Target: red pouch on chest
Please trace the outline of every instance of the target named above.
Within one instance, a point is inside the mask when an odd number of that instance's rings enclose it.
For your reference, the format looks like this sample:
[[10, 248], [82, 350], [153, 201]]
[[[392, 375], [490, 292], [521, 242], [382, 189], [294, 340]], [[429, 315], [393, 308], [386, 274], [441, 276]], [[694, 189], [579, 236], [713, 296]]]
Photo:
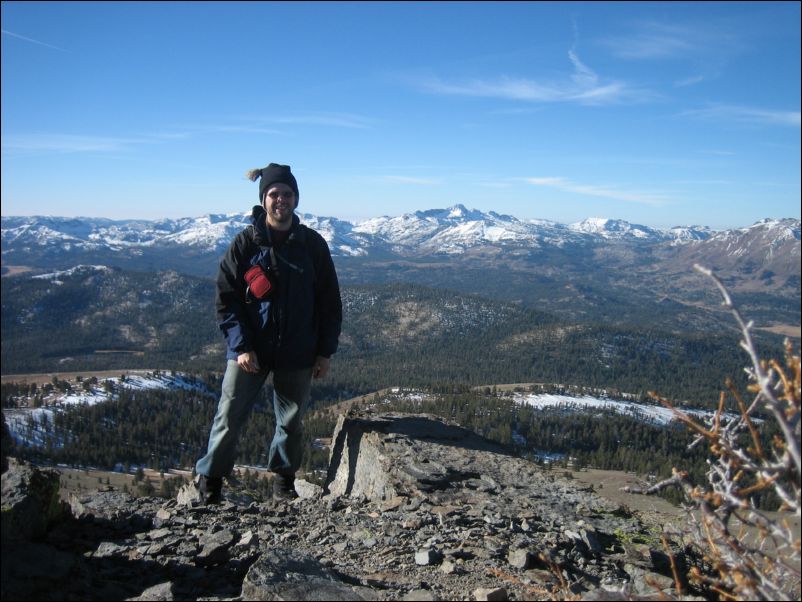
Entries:
[[259, 265], [253, 265], [245, 274], [245, 279], [248, 285], [246, 293], [250, 292], [255, 297], [260, 300], [265, 300], [269, 298], [274, 290], [275, 286], [269, 274], [264, 271]]

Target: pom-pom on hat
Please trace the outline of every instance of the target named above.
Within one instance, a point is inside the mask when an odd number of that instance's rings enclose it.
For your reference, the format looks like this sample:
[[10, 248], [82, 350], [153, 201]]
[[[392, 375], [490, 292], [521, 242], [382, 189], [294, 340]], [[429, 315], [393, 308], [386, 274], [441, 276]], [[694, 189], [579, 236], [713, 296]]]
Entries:
[[295, 194], [296, 199], [295, 206], [297, 207], [299, 200], [299, 191], [297, 182], [288, 165], [282, 165], [274, 163], [270, 163], [267, 167], [249, 170], [245, 176], [252, 181], [256, 181], [257, 178], [261, 178], [259, 185], [259, 201], [262, 205], [266, 191], [274, 184], [279, 183], [283, 183], [289, 186]]

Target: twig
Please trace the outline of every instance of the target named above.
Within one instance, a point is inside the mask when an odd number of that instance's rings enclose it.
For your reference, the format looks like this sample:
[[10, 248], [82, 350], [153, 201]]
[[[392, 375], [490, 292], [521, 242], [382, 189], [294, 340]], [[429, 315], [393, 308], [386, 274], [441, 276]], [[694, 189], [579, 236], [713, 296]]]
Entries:
[[760, 388], [768, 403], [768, 409], [774, 413], [783, 432], [796, 468], [797, 474], [802, 474], [802, 462], [800, 449], [799, 436], [795, 437], [787, 422], [777, 415], [775, 405], [769, 402], [776, 400], [770, 386], [770, 380], [763, 368], [752, 339], [751, 332], [752, 323], [745, 323], [738, 309], [734, 306], [728, 292], [721, 281], [711, 270], [695, 263], [694, 268], [701, 273], [711, 278], [719, 289], [724, 299], [724, 305], [730, 309], [740, 326], [744, 339], [741, 345], [751, 357], [755, 377]]
[[[773, 492], [782, 502], [782, 510], [800, 517], [800, 386], [802, 371], [799, 354], [794, 355], [789, 340], [785, 345], [785, 367], [775, 360], [765, 361], [760, 358], [751, 335], [753, 324], [745, 321], [720, 279], [706, 268], [695, 266], [697, 270], [713, 279], [741, 329], [743, 337], [740, 344], [750, 357], [751, 365], [747, 371], [753, 383], [746, 389], [755, 395], [750, 404], [728, 379], [726, 388], [736, 401], [740, 415], [734, 419], [724, 413], [726, 393], [720, 393], [717, 409], [708, 425], [702, 424], [654, 392], [650, 394], [672, 412], [694, 436], [689, 448], [705, 441], [711, 454], [708, 460], [707, 483], [703, 486], [693, 484], [687, 472], [674, 468], [673, 476], [645, 489], [633, 487], [622, 489], [631, 493], [652, 494], [671, 486], [679, 487], [689, 504], [690, 530], [695, 532], [691, 547], [696, 548], [709, 566], [704, 573], [698, 565], [689, 571], [689, 579], [717, 594], [720, 599], [779, 600], [799, 599], [801, 541], [786, 523], [769, 517], [755, 506], [751, 496], [760, 492]], [[759, 426], [751, 417], [759, 407], [771, 414], [781, 432], [768, 444], [761, 440]], [[745, 527], [758, 530], [754, 542], [744, 536]], [[676, 583], [680, 583], [673, 557], [669, 554]], [[747, 433], [749, 442], [744, 443], [742, 435]]]
[[674, 556], [669, 547], [665, 534], [661, 534], [661, 541], [666, 552], [669, 558], [676, 590], [680, 595], [685, 595], [685, 588], [680, 579]]

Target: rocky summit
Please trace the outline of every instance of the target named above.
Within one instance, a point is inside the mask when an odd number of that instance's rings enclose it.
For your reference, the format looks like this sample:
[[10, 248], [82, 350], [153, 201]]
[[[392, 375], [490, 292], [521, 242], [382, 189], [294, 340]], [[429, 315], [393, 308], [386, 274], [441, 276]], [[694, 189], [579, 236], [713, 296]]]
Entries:
[[[235, 485], [226, 486], [222, 505], [203, 506], [193, 484], [185, 486], [175, 499], [135, 498], [117, 491], [102, 491], [71, 499], [60, 518], [47, 497], [47, 479], [59, 475], [12, 461], [3, 476], [2, 600], [431, 600], [658, 599], [665, 594], [676, 596], [668, 555], [664, 552], [655, 523], [600, 497], [589, 489], [518, 457], [474, 433], [430, 415], [364, 413], [341, 415], [333, 436], [329, 470], [324, 487], [297, 480], [298, 499], [258, 502]], [[30, 515], [47, 516], [47, 524], [24, 529]], [[677, 562], [685, 560], [680, 550], [674, 550]]]

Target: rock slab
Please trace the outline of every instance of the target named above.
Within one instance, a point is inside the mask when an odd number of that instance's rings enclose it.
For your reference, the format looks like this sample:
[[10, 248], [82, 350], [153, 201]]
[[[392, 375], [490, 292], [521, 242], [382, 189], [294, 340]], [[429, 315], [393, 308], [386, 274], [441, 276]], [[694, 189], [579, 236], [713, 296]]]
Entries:
[[296, 600], [325, 601], [366, 600], [357, 591], [337, 579], [332, 572], [324, 567], [314, 558], [295, 549], [278, 547], [263, 553], [249, 570], [244, 580], [242, 590], [242, 598], [248, 600]]
[[38, 469], [11, 459], [8, 470], [2, 474], [2, 542], [23, 541], [38, 539], [44, 536], [49, 526], [58, 521], [65, 512], [59, 497], [59, 474], [55, 471]]

